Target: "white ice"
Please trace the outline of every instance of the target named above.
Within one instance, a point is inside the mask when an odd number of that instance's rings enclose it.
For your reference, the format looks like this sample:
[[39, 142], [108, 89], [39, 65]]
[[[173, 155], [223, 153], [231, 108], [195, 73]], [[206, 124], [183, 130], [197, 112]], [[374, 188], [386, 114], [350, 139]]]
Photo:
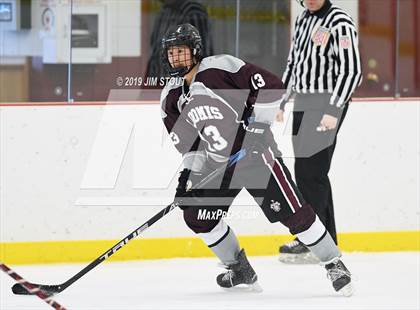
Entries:
[[[413, 253], [345, 254], [344, 261], [354, 275], [355, 294], [349, 298], [343, 297], [335, 293], [322, 268], [316, 265], [290, 266], [278, 262], [276, 257], [249, 257], [258, 274], [260, 283], [264, 290], [262, 293], [239, 292], [227, 292], [220, 289], [215, 282], [216, 275], [222, 270], [217, 265], [216, 259], [176, 259], [110, 263], [102, 264], [54, 298], [68, 309], [209, 309], [213, 310], [222, 309], [333, 309], [337, 310], [352, 309], [420, 309], [420, 252]], [[80, 264], [65, 265], [17, 266], [10, 266], [30, 281], [46, 284], [57, 284], [69, 278], [85, 266]], [[20, 309], [52, 309], [36, 296], [14, 296], [9, 288], [15, 283], [6, 274], [0, 273], [0, 309], [5, 310]]]

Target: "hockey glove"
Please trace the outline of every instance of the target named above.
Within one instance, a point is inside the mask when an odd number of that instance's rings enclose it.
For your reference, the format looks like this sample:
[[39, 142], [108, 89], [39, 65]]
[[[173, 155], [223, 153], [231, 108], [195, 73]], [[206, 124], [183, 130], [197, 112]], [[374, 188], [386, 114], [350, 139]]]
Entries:
[[[183, 197], [194, 197], [196, 193], [200, 190], [192, 188], [197, 185], [202, 179], [203, 178], [203, 174], [199, 172], [195, 172], [188, 169], [185, 169], [181, 171], [178, 181], [178, 185], [176, 189], [176, 193], [175, 197], [179, 200], [182, 200]], [[187, 207], [183, 207], [181, 203], [179, 207], [183, 210]]]
[[243, 125], [246, 132], [244, 140], [243, 145], [248, 152], [252, 158], [260, 157], [263, 152], [267, 150], [271, 144], [275, 142], [270, 128], [270, 124], [259, 122], [250, 122], [247, 126]]

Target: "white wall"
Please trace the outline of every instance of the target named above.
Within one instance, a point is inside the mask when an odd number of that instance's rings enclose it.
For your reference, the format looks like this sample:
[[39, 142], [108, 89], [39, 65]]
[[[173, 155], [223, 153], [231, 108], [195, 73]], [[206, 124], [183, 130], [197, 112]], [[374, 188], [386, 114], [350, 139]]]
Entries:
[[[0, 183], [0, 242], [11, 241], [103, 239], [117, 239], [138, 226], [171, 201], [180, 157], [174, 150], [162, 126], [158, 105], [125, 105], [121, 106], [76, 106], [0, 107]], [[341, 232], [362, 231], [420, 230], [419, 199], [419, 144], [420, 102], [402, 102], [357, 102], [352, 104], [340, 134], [331, 174], [338, 227]], [[270, 225], [244, 191], [237, 200], [232, 210], [251, 218], [230, 220], [238, 234], [282, 234], [288, 231], [279, 224]], [[180, 211], [176, 210], [144, 234], [149, 237], [192, 236], [183, 223]], [[286, 158], [290, 156], [290, 118], [286, 125], [275, 125], [274, 129]], [[289, 158], [285, 162], [292, 168], [293, 161]], [[257, 216], [250, 216], [249, 211], [256, 212]]]
[[[111, 31], [111, 46], [112, 56], [127, 57], [139, 56], [141, 49], [141, 40], [140, 36], [141, 30], [141, 0], [79, 0], [74, 2], [74, 8], [76, 9], [82, 6], [100, 4], [106, 5], [111, 22], [112, 27], [109, 27]], [[16, 57], [39, 56], [43, 56], [43, 41], [48, 33], [42, 24], [42, 14], [48, 5], [55, 10], [58, 8], [65, 8], [65, 13], [69, 12], [68, 1], [64, 0], [51, 0], [47, 1], [37, 0], [32, 1], [31, 15], [32, 27], [30, 30], [9, 31], [3, 30], [0, 23], [0, 54], [2, 62], [6, 63], [5, 58], [14, 57], [17, 64]], [[55, 18], [53, 30], [58, 28], [61, 32], [69, 20], [61, 19], [61, 18]], [[67, 41], [65, 46], [67, 49], [68, 42]]]

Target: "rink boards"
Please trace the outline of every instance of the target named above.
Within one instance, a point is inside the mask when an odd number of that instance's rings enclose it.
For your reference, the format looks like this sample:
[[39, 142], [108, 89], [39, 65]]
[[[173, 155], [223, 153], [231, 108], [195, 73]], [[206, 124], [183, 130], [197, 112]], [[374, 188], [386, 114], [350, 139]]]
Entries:
[[[176, 182], [180, 159], [163, 128], [158, 104], [128, 104], [116, 104], [32, 105], [28, 107], [9, 105], [0, 107], [1, 127], [1, 144], [0, 259], [10, 263], [35, 263], [89, 261], [143, 223], [171, 201]], [[417, 100], [391, 101], [357, 101], [352, 104], [340, 134], [331, 173], [337, 223], [340, 233], [340, 247], [345, 251], [420, 251], [419, 210], [419, 142], [420, 104]], [[114, 257], [119, 260], [209, 256], [210, 252], [184, 225], [181, 212], [177, 210], [157, 223]], [[270, 225], [247, 194], [242, 192], [232, 208], [232, 217], [227, 219], [251, 255], [274, 255], [280, 243], [290, 239], [286, 229], [279, 224]], [[273, 129], [288, 166], [293, 171], [293, 163], [290, 139], [291, 114], [289, 105], [285, 124], [275, 124]]]

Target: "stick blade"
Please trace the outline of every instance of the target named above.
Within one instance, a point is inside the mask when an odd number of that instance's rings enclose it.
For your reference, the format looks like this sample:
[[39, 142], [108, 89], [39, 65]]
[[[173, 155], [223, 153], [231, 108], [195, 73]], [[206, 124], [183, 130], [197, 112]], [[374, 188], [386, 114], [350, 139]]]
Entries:
[[37, 291], [41, 291], [48, 295], [53, 295], [60, 292], [61, 291], [59, 286], [55, 285], [45, 285], [35, 284], [31, 283], [31, 286], [34, 286], [35, 290], [37, 288], [40, 290], [28, 291], [21, 283], [17, 283], [12, 286], [12, 292], [17, 295], [32, 295], [36, 294]]
[[31, 295], [31, 293], [22, 285], [18, 283], [17, 283], [12, 286], [12, 292], [17, 295]]

